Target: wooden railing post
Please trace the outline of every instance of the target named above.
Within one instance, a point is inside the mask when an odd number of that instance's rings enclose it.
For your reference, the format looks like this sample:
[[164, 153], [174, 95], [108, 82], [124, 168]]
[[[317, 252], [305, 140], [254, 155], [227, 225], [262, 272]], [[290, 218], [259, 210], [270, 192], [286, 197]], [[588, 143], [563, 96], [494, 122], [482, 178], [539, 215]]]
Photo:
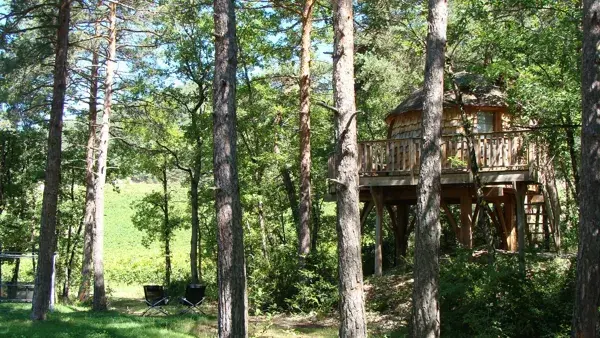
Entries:
[[[499, 132], [475, 134], [473, 140], [473, 145], [475, 152], [475, 159], [481, 171], [493, 171], [522, 170], [535, 160], [535, 143], [531, 142], [525, 143], [524, 138], [525, 131], [511, 131], [507, 132]], [[419, 169], [420, 143], [420, 138], [409, 138], [405, 139], [396, 139], [359, 142], [359, 174], [364, 175], [375, 175], [379, 173], [389, 173], [395, 175], [407, 174], [414, 178]], [[458, 138], [454, 135], [444, 135], [440, 146], [443, 170], [455, 170], [450, 159], [455, 158], [467, 163], [467, 168], [471, 166], [471, 160], [467, 147], [467, 143], [464, 137]]]

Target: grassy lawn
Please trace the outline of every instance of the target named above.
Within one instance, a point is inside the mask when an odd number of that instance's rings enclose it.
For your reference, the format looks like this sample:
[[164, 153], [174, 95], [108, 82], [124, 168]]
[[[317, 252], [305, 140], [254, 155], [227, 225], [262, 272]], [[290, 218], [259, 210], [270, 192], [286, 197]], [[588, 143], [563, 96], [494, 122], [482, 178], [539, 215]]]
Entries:
[[185, 317], [141, 317], [137, 315], [126, 314], [116, 311], [111, 311], [104, 313], [92, 313], [82, 308], [62, 306], [58, 306], [55, 312], [50, 314], [46, 322], [33, 323], [28, 319], [30, 314], [30, 305], [22, 304], [0, 304], [0, 321], [4, 324], [0, 325], [0, 336], [9, 337], [123, 337], [192, 337], [196, 336], [205, 337], [212, 337], [211, 330], [207, 330], [205, 335], [199, 334], [203, 326], [207, 327], [212, 320], [208, 318], [199, 319], [191, 316]]
[[[217, 333], [216, 317], [214, 308], [206, 308], [207, 315], [177, 315], [179, 307], [167, 307], [169, 312], [174, 314], [167, 316], [140, 317], [140, 313], [144, 310], [144, 305], [140, 301], [126, 300], [116, 300], [111, 303], [113, 307], [110, 311], [103, 313], [92, 313], [85, 308], [66, 306], [57, 306], [56, 311], [50, 314], [47, 321], [34, 323], [29, 320], [31, 309], [30, 304], [0, 304], [0, 337], [62, 337], [67, 338], [74, 337], [115, 337], [119, 338], [134, 337], [155, 337], [159, 338], [182, 337], [216, 337]], [[337, 336], [337, 326], [332, 321], [316, 322], [302, 317], [277, 317], [273, 318], [251, 317], [249, 328], [251, 337], [289, 337], [324, 338]]]

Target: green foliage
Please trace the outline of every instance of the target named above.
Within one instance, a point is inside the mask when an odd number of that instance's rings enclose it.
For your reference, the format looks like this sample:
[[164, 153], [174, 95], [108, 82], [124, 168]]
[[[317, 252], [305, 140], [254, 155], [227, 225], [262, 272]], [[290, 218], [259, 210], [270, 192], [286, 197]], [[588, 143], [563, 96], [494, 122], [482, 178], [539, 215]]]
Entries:
[[144, 236], [142, 242], [145, 247], [150, 247], [153, 242], [158, 242], [163, 243], [168, 240], [171, 240], [175, 230], [182, 226], [184, 218], [180, 214], [171, 208], [167, 211], [169, 214], [168, 224], [165, 220], [165, 200], [171, 200], [171, 193], [166, 196], [159, 192], [153, 192], [148, 194], [140, 201], [134, 202], [133, 207], [136, 211], [132, 219], [133, 224], [136, 229], [144, 232]]
[[338, 301], [337, 275], [336, 277], [337, 263], [335, 252], [319, 252], [311, 254], [307, 259], [303, 269], [299, 269], [295, 248], [282, 246], [273, 253], [271, 261], [262, 260], [250, 266], [251, 270], [249, 277], [249, 301], [252, 313], [256, 314], [280, 312], [307, 313], [313, 312], [328, 313], [334, 309]]
[[460, 252], [456, 257], [450, 258], [442, 264], [440, 284], [442, 334], [446, 336], [459, 337], [467, 336], [496, 337], [535, 337], [568, 336], [573, 304], [574, 265], [563, 259], [533, 261], [530, 265], [525, 278], [519, 273], [516, 256], [507, 256], [499, 255], [495, 265], [491, 267], [471, 256], [471, 252]]

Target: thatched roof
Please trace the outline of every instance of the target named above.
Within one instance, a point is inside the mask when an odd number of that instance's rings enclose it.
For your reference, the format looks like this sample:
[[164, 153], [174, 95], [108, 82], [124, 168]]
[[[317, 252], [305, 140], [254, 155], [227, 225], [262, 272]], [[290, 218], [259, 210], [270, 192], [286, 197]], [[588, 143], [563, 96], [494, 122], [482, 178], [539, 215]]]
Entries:
[[[506, 94], [498, 87], [490, 83], [481, 76], [464, 72], [455, 75], [460, 89], [462, 93], [463, 102], [465, 106], [488, 107], [506, 107]], [[422, 88], [415, 91], [410, 95], [385, 118], [387, 122], [392, 118], [401, 114], [412, 111], [420, 111], [423, 109], [424, 95]], [[446, 90], [444, 97], [444, 107], [451, 107], [456, 106], [456, 98], [453, 90]]]

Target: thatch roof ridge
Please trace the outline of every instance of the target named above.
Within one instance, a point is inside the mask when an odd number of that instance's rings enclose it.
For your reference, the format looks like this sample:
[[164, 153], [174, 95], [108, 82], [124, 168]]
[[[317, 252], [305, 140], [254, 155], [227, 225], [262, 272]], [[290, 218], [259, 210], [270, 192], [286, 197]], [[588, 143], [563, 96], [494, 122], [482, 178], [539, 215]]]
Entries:
[[[496, 86], [488, 82], [481, 76], [464, 72], [456, 74], [457, 81], [463, 97], [463, 103], [467, 106], [496, 107], [506, 107], [506, 93]], [[423, 87], [416, 90], [406, 97], [404, 101], [388, 114], [386, 121], [390, 118], [411, 111], [420, 111], [423, 109], [424, 95]], [[456, 98], [453, 90], [444, 92], [444, 107], [456, 106]]]

